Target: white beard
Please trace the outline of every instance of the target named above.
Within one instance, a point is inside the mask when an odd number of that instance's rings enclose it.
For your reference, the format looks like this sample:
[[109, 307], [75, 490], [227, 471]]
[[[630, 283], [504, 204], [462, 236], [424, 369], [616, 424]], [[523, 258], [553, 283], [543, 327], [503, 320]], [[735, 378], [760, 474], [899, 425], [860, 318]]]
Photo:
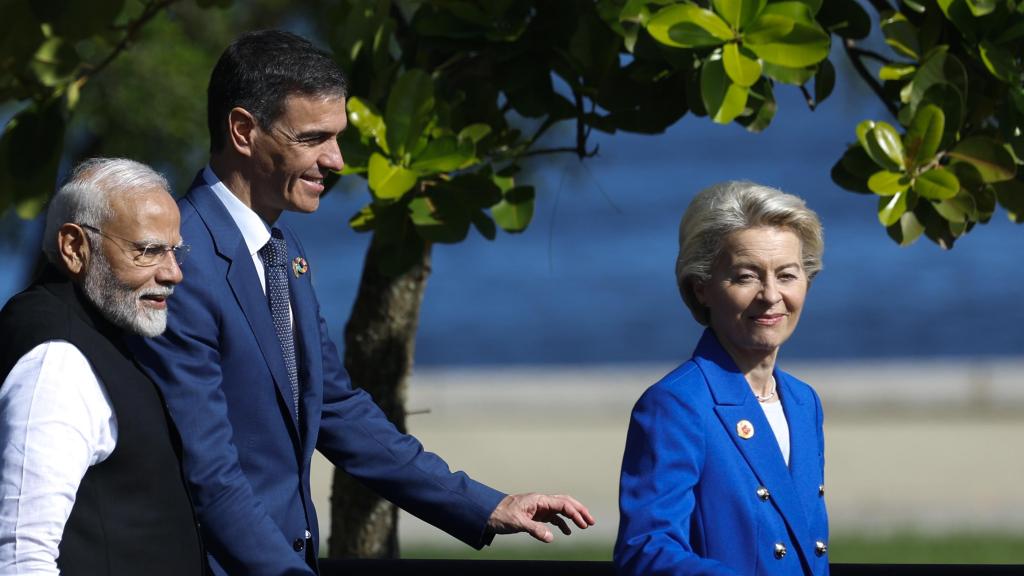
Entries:
[[163, 333], [166, 328], [167, 316], [167, 309], [154, 309], [142, 306], [140, 301], [143, 296], [154, 295], [169, 296], [173, 291], [173, 287], [163, 287], [133, 290], [117, 279], [101, 250], [92, 250], [90, 262], [83, 279], [82, 288], [87, 298], [98, 308], [104, 317], [114, 325], [133, 333], [146, 337], [154, 337]]

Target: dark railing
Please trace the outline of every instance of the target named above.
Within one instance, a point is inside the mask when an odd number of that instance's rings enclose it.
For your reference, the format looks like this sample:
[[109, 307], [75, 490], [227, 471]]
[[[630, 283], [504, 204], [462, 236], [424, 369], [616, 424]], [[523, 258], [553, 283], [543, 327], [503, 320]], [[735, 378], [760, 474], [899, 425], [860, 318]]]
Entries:
[[[321, 576], [421, 576], [426, 575], [465, 576], [475, 575], [496, 576], [615, 576], [614, 564], [604, 561], [550, 561], [500, 560], [330, 560], [324, 559], [320, 561]], [[831, 576], [985, 576], [1024, 575], [1024, 565], [967, 565], [863, 564], [831, 564]]]

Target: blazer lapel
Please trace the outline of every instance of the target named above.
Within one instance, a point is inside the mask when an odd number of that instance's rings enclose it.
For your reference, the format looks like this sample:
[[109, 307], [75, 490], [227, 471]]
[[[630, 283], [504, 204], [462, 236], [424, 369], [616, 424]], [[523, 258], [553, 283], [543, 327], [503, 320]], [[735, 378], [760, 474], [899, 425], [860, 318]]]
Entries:
[[[263, 358], [272, 376], [279, 393], [286, 406], [292, 406], [292, 394], [287, 370], [283, 359], [279, 340], [275, 331], [266, 296], [263, 291], [250, 253], [241, 234], [230, 215], [210, 188], [205, 185], [190, 191], [188, 198], [196, 207], [211, 233], [215, 243], [218, 254], [229, 262], [227, 281], [256, 339]], [[292, 409], [286, 410], [290, 416], [294, 433], [298, 435], [298, 424]]]
[[[810, 559], [806, 535], [809, 531], [807, 516], [789, 469], [786, 465], [774, 434], [761, 408], [754, 397], [745, 378], [726, 351], [721, 346], [712, 332], [707, 329], [698, 346], [693, 358], [704, 374], [716, 403], [714, 410], [723, 427], [761, 484], [768, 489], [771, 495], [771, 500], [792, 532], [801, 557], [806, 563]], [[739, 429], [742, 420], [752, 425], [752, 434], [747, 439], [741, 436]]]
[[792, 377], [776, 369], [775, 377], [780, 389], [780, 395], [790, 432], [790, 462], [789, 469], [796, 490], [807, 517], [814, 525], [809, 526], [814, 534], [821, 534], [824, 527], [816, 525], [821, 517], [813, 512], [812, 504], [818, 497], [818, 492], [821, 481], [821, 468], [817, 432], [817, 424], [814, 401], [804, 388], [799, 389], [792, 384]]

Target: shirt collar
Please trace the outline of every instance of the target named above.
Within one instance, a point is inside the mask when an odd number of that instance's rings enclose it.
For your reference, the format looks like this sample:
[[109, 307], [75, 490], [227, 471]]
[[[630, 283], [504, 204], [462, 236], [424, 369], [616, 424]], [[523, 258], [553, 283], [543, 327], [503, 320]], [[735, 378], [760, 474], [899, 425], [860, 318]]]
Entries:
[[213, 191], [217, 197], [227, 210], [232, 219], [241, 232], [250, 254], [255, 255], [271, 238], [270, 228], [254, 211], [235, 196], [217, 176], [208, 164], [201, 173], [205, 182]]

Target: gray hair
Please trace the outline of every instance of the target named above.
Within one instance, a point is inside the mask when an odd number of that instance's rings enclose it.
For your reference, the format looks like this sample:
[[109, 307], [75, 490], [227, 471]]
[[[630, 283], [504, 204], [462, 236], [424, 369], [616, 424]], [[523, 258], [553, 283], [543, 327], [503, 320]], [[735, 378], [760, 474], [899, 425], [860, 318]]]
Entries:
[[725, 238], [735, 232], [762, 226], [789, 229], [800, 239], [802, 266], [810, 282], [823, 269], [821, 260], [824, 248], [823, 232], [818, 216], [798, 197], [770, 187], [747, 181], [726, 181], [712, 186], [702, 191], [692, 200], [682, 218], [679, 230], [679, 253], [676, 263], [676, 278], [683, 301], [699, 324], [707, 326], [709, 319], [708, 309], [696, 298], [694, 284], [709, 281], [712, 266], [719, 255]]
[[102, 228], [113, 214], [113, 202], [158, 187], [170, 193], [170, 187], [164, 176], [142, 163], [124, 158], [91, 158], [82, 162], [75, 167], [70, 176], [52, 198], [47, 211], [42, 250], [51, 263], [57, 264], [59, 260], [58, 245], [58, 230], [65, 223], [86, 224]]

